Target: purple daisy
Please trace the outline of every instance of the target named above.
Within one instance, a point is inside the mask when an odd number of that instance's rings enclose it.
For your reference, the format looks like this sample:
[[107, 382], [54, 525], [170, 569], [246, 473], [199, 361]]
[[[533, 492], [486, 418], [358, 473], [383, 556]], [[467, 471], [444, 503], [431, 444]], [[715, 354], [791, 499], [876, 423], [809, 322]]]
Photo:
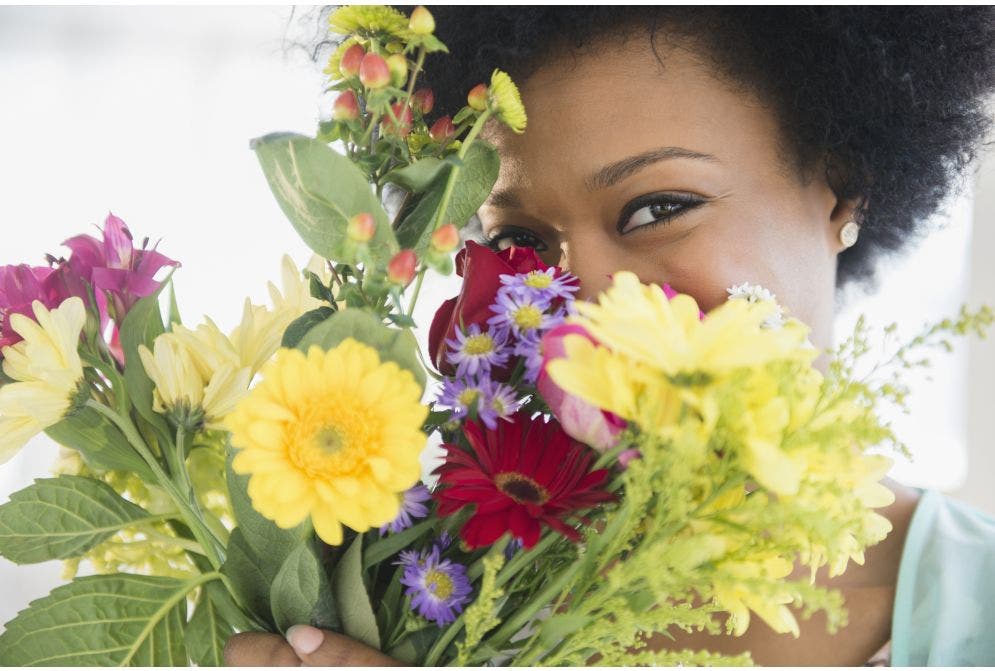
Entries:
[[399, 515], [391, 522], [379, 528], [379, 533], [382, 538], [387, 532], [397, 533], [411, 527], [414, 519], [425, 518], [428, 514], [428, 509], [425, 503], [431, 499], [431, 494], [423, 484], [417, 484], [404, 492]]
[[497, 430], [497, 419], [509, 419], [517, 411], [521, 404], [512, 387], [503, 383], [488, 380], [484, 382], [485, 391], [478, 408], [478, 417], [490, 430]]
[[549, 301], [532, 294], [520, 294], [510, 290], [506, 287], [502, 287], [498, 292], [495, 303], [490, 308], [496, 315], [488, 320], [489, 324], [502, 331], [511, 332], [519, 336], [534, 330], [540, 330], [548, 328], [551, 324], [552, 316], [547, 312], [551, 306]]
[[509, 353], [506, 349], [507, 336], [505, 332], [492, 329], [482, 332], [479, 324], [471, 324], [466, 333], [458, 331], [455, 339], [447, 340], [447, 344], [451, 350], [448, 354], [448, 361], [456, 366], [456, 377], [464, 377], [481, 373], [489, 373], [492, 368], [503, 365], [507, 361]]
[[404, 592], [411, 597], [411, 607], [423, 617], [434, 622], [441, 627], [454, 622], [464, 606], [468, 603], [472, 588], [466, 573], [466, 567], [450, 560], [441, 558], [439, 546], [433, 545], [430, 551], [422, 553], [415, 562], [401, 564], [406, 568], [400, 582], [409, 588]]
[[488, 392], [488, 388], [479, 376], [474, 376], [469, 378], [444, 378], [442, 388], [436, 400], [440, 405], [453, 409], [453, 418], [461, 419], [470, 415], [471, 408], [478, 413], [481, 406], [481, 401]]
[[534, 384], [542, 367], [543, 362], [542, 341], [543, 332], [537, 331], [533, 331], [526, 334], [517, 342], [514, 350], [514, 354], [522, 358], [525, 365], [525, 370], [523, 381], [528, 384]]
[[500, 281], [512, 291], [521, 295], [530, 295], [543, 300], [550, 301], [556, 298], [570, 299], [579, 289], [579, 284], [576, 277], [568, 273], [563, 273], [557, 278], [555, 268], [551, 267], [544, 270], [537, 269], [526, 273], [500, 275]]

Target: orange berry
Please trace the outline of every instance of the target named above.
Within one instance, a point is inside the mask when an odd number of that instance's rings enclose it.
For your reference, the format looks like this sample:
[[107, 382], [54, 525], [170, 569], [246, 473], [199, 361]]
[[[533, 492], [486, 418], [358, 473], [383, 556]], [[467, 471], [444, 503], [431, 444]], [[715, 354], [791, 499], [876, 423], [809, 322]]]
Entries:
[[347, 227], [347, 234], [348, 238], [356, 242], [362, 243], [367, 242], [373, 238], [376, 228], [376, 223], [372, 215], [366, 212], [362, 212], [350, 218]]
[[359, 107], [357, 98], [352, 90], [346, 90], [339, 95], [334, 102], [333, 111], [333, 118], [338, 121], [344, 121], [359, 119]]
[[340, 61], [339, 68], [342, 75], [347, 79], [359, 75], [361, 63], [366, 53], [363, 47], [358, 44], [354, 44], [345, 51]]
[[487, 106], [487, 102], [488, 90], [486, 85], [482, 83], [472, 88], [468, 94], [467, 100], [470, 107], [477, 111], [484, 111]]
[[368, 53], [363, 58], [360, 65], [359, 76], [361, 83], [366, 87], [370, 89], [378, 89], [387, 86], [391, 80], [391, 71], [385, 59], [376, 54]]
[[395, 254], [389, 263], [387, 269], [388, 280], [393, 283], [403, 286], [407, 286], [415, 277], [417, 264], [417, 258], [413, 250], [406, 249]]

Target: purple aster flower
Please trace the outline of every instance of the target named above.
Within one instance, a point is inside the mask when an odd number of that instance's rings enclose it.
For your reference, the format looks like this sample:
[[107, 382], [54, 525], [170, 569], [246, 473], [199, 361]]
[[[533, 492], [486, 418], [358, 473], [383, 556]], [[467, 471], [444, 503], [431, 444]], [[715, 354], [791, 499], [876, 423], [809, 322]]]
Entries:
[[404, 492], [400, 511], [397, 517], [391, 522], [379, 528], [379, 536], [383, 536], [388, 532], [397, 533], [411, 527], [414, 520], [428, 516], [428, 509], [425, 502], [431, 499], [431, 494], [423, 484], [417, 484]]
[[542, 339], [544, 332], [536, 330], [526, 334], [517, 342], [514, 350], [514, 354], [522, 358], [525, 365], [525, 370], [523, 381], [528, 384], [534, 384], [536, 381], [543, 364]]
[[506, 349], [507, 334], [499, 330], [492, 329], [482, 332], [479, 324], [471, 324], [467, 332], [457, 332], [455, 339], [445, 341], [451, 350], [448, 355], [448, 361], [456, 366], [456, 377], [464, 377], [480, 373], [487, 374], [494, 367], [498, 367], [506, 363], [509, 353]]
[[517, 397], [513, 388], [506, 384], [488, 380], [484, 384], [484, 394], [481, 399], [478, 411], [478, 417], [490, 430], [497, 430], [497, 419], [509, 419], [518, 409], [522, 402]]
[[409, 588], [404, 593], [412, 597], [411, 606], [418, 614], [442, 627], [455, 621], [458, 614], [469, 601], [472, 590], [470, 582], [466, 574], [466, 567], [450, 560], [441, 558], [439, 546], [434, 546], [427, 553], [423, 552], [414, 563], [403, 564], [405, 568], [401, 583]]
[[452, 409], [454, 418], [461, 419], [469, 415], [472, 408], [479, 413], [481, 402], [488, 390], [486, 386], [479, 376], [475, 376], [468, 378], [444, 378], [443, 387], [437, 399], [439, 404]]
[[512, 275], [504, 274], [500, 276], [501, 283], [520, 295], [530, 295], [542, 300], [551, 301], [556, 298], [570, 299], [574, 292], [579, 291], [579, 284], [576, 277], [568, 273], [561, 273], [559, 277], [555, 276], [557, 268], [551, 267], [544, 270], [534, 270], [530, 272]]
[[504, 550], [505, 559], [510, 560], [517, 552], [523, 548], [523, 542], [518, 538], [512, 538]]
[[400, 552], [398, 556], [400, 558], [393, 564], [403, 566], [407, 568], [408, 567], [416, 566], [420, 559], [420, 553], [415, 550], [405, 550]]
[[551, 306], [550, 302], [535, 295], [514, 293], [508, 287], [504, 287], [498, 291], [495, 303], [490, 308], [496, 315], [489, 319], [487, 323], [503, 331], [509, 331], [520, 337], [529, 331], [547, 329], [551, 323], [551, 315], [547, 312]]
[[454, 539], [452, 535], [447, 531], [443, 530], [438, 537], [435, 542], [441, 551], [448, 549], [451, 545]]

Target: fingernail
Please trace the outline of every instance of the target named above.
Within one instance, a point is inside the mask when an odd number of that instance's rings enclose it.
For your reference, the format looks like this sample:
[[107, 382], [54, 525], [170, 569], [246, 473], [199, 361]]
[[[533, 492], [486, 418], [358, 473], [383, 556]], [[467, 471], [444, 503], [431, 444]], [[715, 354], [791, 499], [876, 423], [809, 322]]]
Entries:
[[287, 640], [297, 654], [309, 655], [319, 648], [323, 639], [323, 633], [319, 629], [306, 625], [294, 625], [287, 630], [286, 635]]

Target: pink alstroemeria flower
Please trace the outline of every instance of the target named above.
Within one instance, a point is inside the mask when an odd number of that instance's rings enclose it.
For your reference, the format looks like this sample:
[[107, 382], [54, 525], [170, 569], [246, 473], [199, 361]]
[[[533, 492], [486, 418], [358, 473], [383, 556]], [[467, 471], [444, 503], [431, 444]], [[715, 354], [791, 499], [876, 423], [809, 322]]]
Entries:
[[34, 319], [34, 313], [31, 302], [37, 300], [43, 303], [46, 308], [53, 309], [59, 306], [63, 300], [70, 296], [63, 289], [56, 275], [57, 271], [49, 267], [32, 267], [25, 264], [0, 266], [0, 348], [15, 344], [22, 340], [21, 336], [9, 327], [10, 315], [21, 314]]
[[63, 244], [72, 251], [64, 277], [67, 287], [71, 294], [88, 300], [87, 284], [92, 287], [100, 313], [102, 326], [106, 325], [108, 319], [114, 319], [119, 325], [127, 313], [139, 299], [152, 294], [158, 289], [161, 283], [154, 279], [155, 274], [165, 266], [179, 266], [178, 262], [172, 260], [152, 249], [134, 247], [132, 236], [127, 226], [121, 219], [109, 213], [105, 221], [102, 240], [86, 234], [67, 239]]
[[575, 396], [569, 394], [553, 382], [547, 371], [549, 361], [566, 356], [563, 341], [566, 335], [575, 334], [584, 336], [592, 342], [597, 342], [583, 327], [570, 324], [561, 324], [548, 332], [541, 341], [543, 361], [536, 383], [537, 389], [567, 434], [573, 438], [601, 452], [611, 449], [616, 443], [618, 434], [626, 427], [626, 422], [612, 413], [600, 409]]

